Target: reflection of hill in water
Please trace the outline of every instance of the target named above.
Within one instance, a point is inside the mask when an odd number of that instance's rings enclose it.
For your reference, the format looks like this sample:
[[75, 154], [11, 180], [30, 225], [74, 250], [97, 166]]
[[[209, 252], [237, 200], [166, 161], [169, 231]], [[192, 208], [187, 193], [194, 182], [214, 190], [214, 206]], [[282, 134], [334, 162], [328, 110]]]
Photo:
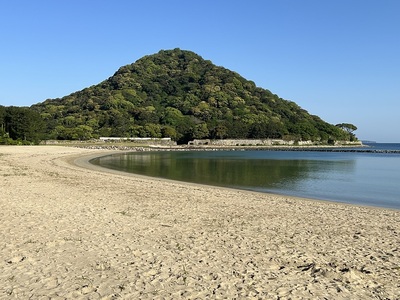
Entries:
[[226, 155], [220, 153], [216, 155], [208, 154], [173, 152], [153, 152], [151, 153], [135, 153], [110, 156], [98, 159], [96, 163], [106, 167], [149, 176], [166, 178], [170, 179], [204, 184], [255, 189], [262, 189], [278, 187], [286, 189], [310, 178], [324, 177], [324, 174], [347, 172], [354, 167], [355, 161], [351, 160], [321, 160], [300, 158], [296, 159], [273, 159], [261, 158], [253, 159], [250, 153], [242, 153], [238, 156]]

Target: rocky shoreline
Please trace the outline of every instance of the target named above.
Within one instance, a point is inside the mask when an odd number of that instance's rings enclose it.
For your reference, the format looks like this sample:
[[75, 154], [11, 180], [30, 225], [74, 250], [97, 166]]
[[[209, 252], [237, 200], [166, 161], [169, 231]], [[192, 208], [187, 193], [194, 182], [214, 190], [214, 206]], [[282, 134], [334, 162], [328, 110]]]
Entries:
[[376, 149], [371, 149], [364, 147], [343, 147], [320, 146], [316, 147], [302, 146], [266, 146], [262, 147], [250, 146], [226, 147], [204, 146], [199, 147], [193, 146], [173, 146], [169, 147], [163, 146], [137, 146], [115, 145], [74, 145], [73, 147], [86, 149], [97, 150], [127, 151], [137, 152], [154, 151], [286, 151], [309, 152], [342, 152], [363, 153], [400, 154], [400, 150]]

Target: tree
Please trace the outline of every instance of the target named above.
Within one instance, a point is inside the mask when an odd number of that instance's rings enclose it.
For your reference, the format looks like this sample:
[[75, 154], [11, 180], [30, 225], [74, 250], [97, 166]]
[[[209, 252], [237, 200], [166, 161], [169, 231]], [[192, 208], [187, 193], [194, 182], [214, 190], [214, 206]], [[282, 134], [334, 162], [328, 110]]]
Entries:
[[193, 138], [196, 139], [200, 139], [205, 138], [209, 136], [209, 131], [206, 123], [202, 123], [202, 124], [195, 125], [193, 134]]
[[228, 130], [227, 127], [222, 124], [219, 124], [212, 130], [211, 134], [212, 138], [217, 139], [222, 139], [226, 138], [228, 134]]
[[162, 136], [161, 130], [161, 126], [157, 124], [149, 123], [145, 125], [140, 129], [139, 135], [142, 137], [161, 138]]
[[6, 112], [6, 108], [4, 106], [0, 106], [0, 135], [6, 134], [5, 133], [5, 122]]
[[162, 136], [164, 137], [168, 137], [172, 139], [172, 140], [176, 140], [177, 138], [177, 133], [174, 127], [168, 125], [164, 125], [161, 129]]
[[9, 134], [10, 138], [14, 140], [20, 140], [25, 142], [29, 142], [38, 143], [41, 139], [45, 128], [45, 124], [39, 113], [28, 108], [22, 107], [7, 107], [4, 122], [5, 131]]
[[336, 124], [336, 126], [342, 129], [351, 134], [358, 129], [357, 128], [355, 125], [348, 123], [339, 123], [341, 124]]
[[166, 107], [164, 114], [162, 118], [163, 123], [167, 125], [176, 126], [182, 122], [183, 122], [184, 116], [181, 111], [175, 108], [171, 107]]
[[85, 125], [80, 125], [75, 128], [74, 132], [80, 141], [81, 140], [87, 140], [91, 138], [92, 136], [93, 128], [89, 126]]
[[350, 141], [356, 141], [357, 139], [354, 133], [353, 132], [357, 130], [357, 126], [354, 125], [349, 123], [341, 123], [336, 125], [338, 127], [344, 131], [348, 133]]
[[350, 138], [350, 141], [356, 141], [357, 139], [354, 133], [353, 132], [357, 130], [357, 127], [355, 125], [348, 123], [342, 123], [335, 125], [340, 128], [349, 134]]

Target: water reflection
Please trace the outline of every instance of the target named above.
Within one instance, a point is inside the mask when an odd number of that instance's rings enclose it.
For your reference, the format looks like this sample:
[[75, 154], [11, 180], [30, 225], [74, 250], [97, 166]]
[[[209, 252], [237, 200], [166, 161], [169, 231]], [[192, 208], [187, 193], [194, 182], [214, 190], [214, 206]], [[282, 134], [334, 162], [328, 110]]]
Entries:
[[295, 159], [284, 157], [288, 153], [263, 153], [247, 151], [239, 153], [222, 152], [216, 153], [196, 152], [192, 153], [178, 152], [159, 152], [131, 153], [108, 156], [96, 159], [93, 163], [109, 168], [150, 176], [212, 185], [234, 187], [259, 190], [278, 189], [295, 189], [311, 179], [321, 180], [334, 174], [347, 174], [354, 169], [355, 161], [350, 159], [334, 159], [322, 160], [317, 157], [304, 157], [300, 156]]
[[117, 154], [96, 159], [90, 162], [108, 168], [150, 176], [204, 184], [238, 188], [258, 191], [337, 201], [358, 204], [395, 208], [400, 209], [400, 171], [400, 154], [343, 153], [302, 151], [298, 152], [286, 151], [219, 151], [213, 152], [201, 151], [199, 152], [152, 152]]

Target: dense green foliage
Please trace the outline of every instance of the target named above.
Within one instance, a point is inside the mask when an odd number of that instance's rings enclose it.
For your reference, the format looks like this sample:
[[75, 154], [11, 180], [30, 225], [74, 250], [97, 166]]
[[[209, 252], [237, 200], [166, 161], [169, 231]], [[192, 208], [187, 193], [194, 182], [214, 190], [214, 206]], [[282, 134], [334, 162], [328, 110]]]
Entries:
[[353, 141], [358, 140], [353, 132], [357, 130], [357, 127], [354, 125], [350, 123], [339, 123], [341, 124], [336, 124], [336, 126], [347, 132], [350, 136], [350, 140]]
[[293, 102], [284, 100], [267, 90], [258, 87], [252, 82], [245, 79], [236, 73], [215, 65], [192, 52], [175, 49], [143, 57], [133, 64], [121, 67], [113, 76], [99, 84], [59, 99], [47, 100], [42, 103], [32, 106], [47, 123], [47, 134], [49, 138], [60, 139], [87, 139], [100, 136], [141, 137], [169, 137], [181, 143], [194, 139], [209, 138], [281, 138], [295, 140], [311, 140], [325, 142], [336, 140], [350, 140], [350, 134], [339, 127], [326, 123], [316, 116], [311, 115]]
[[45, 123], [38, 112], [26, 107], [6, 107], [0, 106], [0, 144], [37, 144], [42, 139], [45, 128]]

